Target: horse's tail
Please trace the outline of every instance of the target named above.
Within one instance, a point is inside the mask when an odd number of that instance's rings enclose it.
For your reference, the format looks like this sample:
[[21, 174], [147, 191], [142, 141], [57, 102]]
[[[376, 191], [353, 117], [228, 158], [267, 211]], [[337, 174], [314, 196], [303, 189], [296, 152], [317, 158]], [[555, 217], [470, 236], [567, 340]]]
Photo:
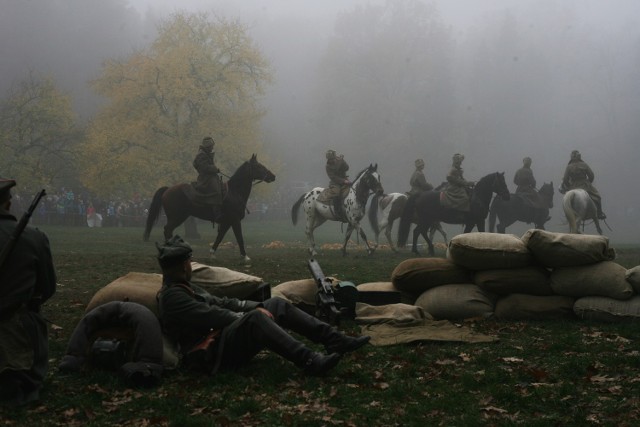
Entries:
[[159, 188], [154, 195], [148, 211], [145, 230], [143, 235], [143, 239], [145, 242], [149, 240], [151, 230], [158, 220], [160, 212], [162, 208], [162, 197], [168, 188], [167, 186]]
[[496, 220], [497, 212], [499, 201], [497, 197], [494, 197], [494, 198], [491, 204], [489, 212], [489, 232], [493, 233], [494, 232]]
[[295, 225], [297, 224], [298, 216], [298, 212], [301, 204], [305, 197], [307, 193], [304, 193], [294, 204], [291, 211], [292, 222], [294, 226]]
[[378, 220], [377, 221], [378, 211], [378, 201], [380, 196], [376, 193], [371, 200], [371, 204], [369, 208], [368, 216], [371, 227], [377, 237], [379, 233]]
[[404, 208], [400, 217], [400, 221], [398, 230], [397, 247], [405, 247], [409, 234], [409, 230], [411, 226], [417, 199], [420, 193], [409, 196], [407, 200]]

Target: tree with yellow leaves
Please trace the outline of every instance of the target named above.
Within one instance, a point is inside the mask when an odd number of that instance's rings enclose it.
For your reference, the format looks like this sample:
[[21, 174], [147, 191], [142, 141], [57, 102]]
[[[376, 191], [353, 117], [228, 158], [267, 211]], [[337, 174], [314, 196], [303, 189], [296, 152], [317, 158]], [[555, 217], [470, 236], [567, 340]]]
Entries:
[[34, 191], [40, 187], [62, 185], [72, 182], [75, 174], [75, 163], [76, 149], [81, 133], [76, 127], [70, 96], [59, 90], [52, 79], [30, 72], [25, 79], [13, 85], [4, 101], [0, 105], [0, 170], [3, 177], [16, 179], [22, 189], [30, 188]]
[[90, 124], [82, 156], [83, 166], [82, 182], [87, 188], [102, 196], [135, 192], [151, 193], [160, 186], [195, 180], [195, 172], [191, 164], [203, 136], [212, 136], [216, 141], [216, 162], [221, 171], [229, 175], [254, 152], [260, 152], [258, 125], [263, 113], [258, 103], [266, 85], [271, 81], [269, 65], [247, 34], [246, 28], [238, 22], [217, 18], [213, 21], [205, 14], [189, 14], [177, 13], [160, 25], [158, 36], [149, 48], [134, 53], [123, 60], [112, 59], [104, 62], [101, 76], [92, 83], [93, 88], [108, 99], [108, 103]]

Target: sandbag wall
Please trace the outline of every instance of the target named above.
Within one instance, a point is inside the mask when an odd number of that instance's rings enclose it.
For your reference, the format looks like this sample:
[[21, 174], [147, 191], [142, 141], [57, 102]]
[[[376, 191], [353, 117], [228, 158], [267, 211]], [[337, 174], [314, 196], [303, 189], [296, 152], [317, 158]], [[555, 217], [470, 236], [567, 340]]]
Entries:
[[391, 281], [396, 289], [415, 296], [414, 304], [421, 307], [436, 319], [458, 320], [467, 318], [493, 316], [500, 319], [514, 320], [576, 318], [604, 321], [619, 321], [640, 318], [640, 266], [628, 270], [615, 262], [615, 252], [605, 236], [556, 233], [533, 229], [520, 236], [492, 233], [471, 233], [458, 235], [450, 241], [446, 258], [416, 258], [403, 261], [393, 271]]

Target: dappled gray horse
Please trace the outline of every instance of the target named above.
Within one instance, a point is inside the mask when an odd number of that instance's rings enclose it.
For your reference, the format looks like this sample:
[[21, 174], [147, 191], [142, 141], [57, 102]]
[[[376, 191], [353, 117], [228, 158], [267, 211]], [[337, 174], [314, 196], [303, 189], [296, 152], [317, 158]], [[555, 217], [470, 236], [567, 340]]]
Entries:
[[361, 220], [365, 214], [365, 209], [369, 196], [374, 193], [382, 194], [384, 190], [381, 184], [376, 164], [368, 167], [361, 171], [353, 181], [345, 198], [342, 205], [345, 218], [336, 216], [331, 202], [327, 204], [316, 200], [324, 189], [317, 187], [302, 195], [294, 204], [291, 212], [293, 225], [297, 224], [298, 211], [302, 204], [306, 215], [306, 225], [305, 232], [309, 242], [309, 252], [311, 256], [317, 255], [313, 231], [327, 220], [348, 222], [342, 253], [346, 256], [346, 246], [353, 231], [356, 230], [356, 234], [363, 238], [369, 254], [373, 253], [374, 249], [370, 246], [366, 236], [360, 225]]

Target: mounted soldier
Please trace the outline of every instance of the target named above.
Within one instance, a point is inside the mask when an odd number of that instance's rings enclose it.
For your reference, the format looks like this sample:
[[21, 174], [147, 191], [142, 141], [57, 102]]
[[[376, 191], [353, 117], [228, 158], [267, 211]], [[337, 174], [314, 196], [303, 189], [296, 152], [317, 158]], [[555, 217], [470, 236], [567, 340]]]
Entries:
[[547, 209], [536, 188], [536, 181], [533, 172], [531, 168], [532, 160], [529, 156], [523, 159], [523, 167], [517, 170], [514, 176], [513, 182], [517, 186], [515, 194], [521, 198], [527, 206], [529, 206], [534, 209]]
[[416, 159], [415, 162], [415, 170], [410, 179], [410, 183], [411, 189], [407, 194], [410, 196], [424, 191], [429, 191], [433, 190], [433, 186], [429, 183], [426, 180], [423, 170], [425, 166], [425, 163], [423, 159]]
[[351, 184], [346, 173], [349, 169], [349, 165], [344, 159], [343, 155], [337, 155], [335, 150], [330, 149], [326, 153], [327, 160], [325, 169], [330, 181], [329, 186], [318, 198], [319, 202], [332, 203], [334, 211], [334, 215], [338, 218], [342, 218], [344, 215], [342, 204], [343, 200], [348, 193]]
[[589, 195], [596, 205], [598, 219], [606, 219], [606, 215], [602, 212], [601, 197], [597, 189], [593, 186], [594, 174], [590, 167], [581, 158], [581, 153], [577, 150], [571, 151], [571, 159], [566, 167], [560, 192], [564, 194], [567, 191], [575, 189], [584, 189]]
[[474, 186], [474, 183], [470, 181], [466, 181], [463, 176], [463, 170], [461, 166], [462, 162], [464, 159], [464, 155], [460, 154], [455, 154], [452, 159], [452, 166], [446, 178], [448, 184], [441, 196], [441, 203], [442, 207], [453, 209], [465, 212], [470, 211], [470, 193]]
[[194, 198], [196, 203], [203, 204], [212, 205], [214, 210], [214, 217], [218, 216], [222, 202], [222, 194], [221, 183], [219, 175], [219, 170], [215, 164], [214, 159], [215, 154], [213, 150], [215, 143], [211, 137], [205, 137], [200, 145], [199, 150], [193, 162], [194, 167], [198, 173], [197, 182], [193, 182], [193, 186], [196, 191]]

